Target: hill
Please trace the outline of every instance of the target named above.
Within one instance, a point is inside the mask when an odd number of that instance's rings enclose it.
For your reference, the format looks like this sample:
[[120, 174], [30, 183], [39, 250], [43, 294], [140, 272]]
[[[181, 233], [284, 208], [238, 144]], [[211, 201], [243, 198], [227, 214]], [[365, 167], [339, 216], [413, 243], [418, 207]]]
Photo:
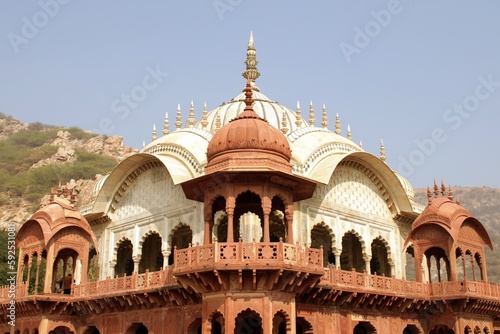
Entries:
[[134, 153], [133, 149], [122, 146], [122, 138], [117, 136], [108, 137], [94, 134], [75, 127], [70, 128], [51, 126], [38, 123], [27, 124], [0, 113], [0, 226], [10, 222], [21, 224], [38, 209], [44, 196], [49, 194], [50, 190], [60, 184], [66, 184], [77, 196], [77, 200], [84, 200], [88, 188], [101, 177], [113, 169], [121, 159]]

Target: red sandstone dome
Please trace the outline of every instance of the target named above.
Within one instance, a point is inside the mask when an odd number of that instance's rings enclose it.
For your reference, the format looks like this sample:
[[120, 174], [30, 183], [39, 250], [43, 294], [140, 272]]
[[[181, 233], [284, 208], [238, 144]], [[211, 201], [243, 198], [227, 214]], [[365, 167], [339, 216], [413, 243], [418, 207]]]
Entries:
[[252, 108], [253, 101], [250, 81], [248, 81], [245, 90], [245, 100], [246, 106], [244, 111], [237, 117], [217, 131], [209, 143], [207, 150], [207, 164], [206, 169], [207, 173], [219, 170], [238, 169], [265, 170], [274, 169], [291, 172], [291, 167], [290, 163], [291, 155], [291, 149], [288, 141], [281, 131], [270, 124], [255, 113]]

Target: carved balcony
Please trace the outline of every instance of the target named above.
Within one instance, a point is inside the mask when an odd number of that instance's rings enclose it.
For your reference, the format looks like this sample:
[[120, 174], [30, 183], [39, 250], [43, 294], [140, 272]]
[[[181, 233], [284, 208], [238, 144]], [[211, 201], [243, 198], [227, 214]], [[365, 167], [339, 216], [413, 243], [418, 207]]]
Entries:
[[322, 249], [316, 249], [296, 244], [290, 244], [282, 242], [215, 242], [211, 244], [191, 246], [185, 249], [174, 249], [174, 275], [181, 284], [187, 288], [191, 288], [198, 292], [207, 292], [237, 290], [258, 290], [299, 291], [316, 284], [324, 273], [322, 253]]

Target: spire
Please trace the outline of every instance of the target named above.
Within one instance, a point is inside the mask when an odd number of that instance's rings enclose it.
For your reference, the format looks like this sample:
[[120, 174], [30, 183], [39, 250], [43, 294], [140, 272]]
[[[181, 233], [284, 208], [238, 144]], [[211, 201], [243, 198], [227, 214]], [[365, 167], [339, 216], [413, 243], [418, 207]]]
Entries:
[[380, 158], [384, 163], [386, 160], [386, 154], [384, 144], [382, 139], [381, 138], [380, 149]]
[[145, 148], [146, 144], [144, 139], [143, 141], [142, 146], [142, 148]]
[[[255, 50], [253, 34], [251, 31], [250, 34], [247, 50], [247, 56], [245, 62], [246, 66], [246, 70], [241, 74], [245, 78], [251, 80], [251, 82], [255, 84], [255, 80], [260, 76], [260, 72], [258, 70], [256, 66], [258, 62], [256, 58], [256, 50]], [[253, 84], [253, 89], [258, 91], [258, 88]]]
[[55, 196], [54, 190], [55, 189], [51, 188], [49, 199], [49, 202], [52, 203], [54, 202], [54, 194]]
[[446, 195], [446, 187], [443, 180], [441, 182], [441, 195], [444, 196]]
[[215, 130], [214, 132], [220, 129], [221, 127], [221, 118], [219, 113], [217, 113], [215, 121]]
[[180, 129], [182, 125], [182, 121], [181, 114], [180, 104], [178, 104], [177, 112], [176, 116], [176, 120], [175, 125], [176, 125], [176, 129]]
[[281, 131], [285, 136], [286, 134], [287, 133], [289, 129], [288, 130], [288, 125], [286, 115], [287, 114], [283, 113], [281, 127]]
[[363, 148], [363, 144], [361, 140], [360, 141], [360, 145], [359, 143], [360, 148]]
[[153, 125], [152, 138], [151, 136], [153, 142], [154, 141], [157, 139], [157, 135], [156, 128], [155, 124]]
[[296, 118], [296, 119], [295, 123], [297, 127], [301, 127], [302, 123], [302, 119], [301, 114], [300, 105], [299, 101], [297, 101]]
[[207, 119], [208, 115], [206, 101], [204, 104], [203, 111], [202, 115], [201, 124], [204, 130], [207, 126], [208, 125], [208, 121]]
[[249, 79], [248, 77], [246, 86], [244, 91], [245, 93], [245, 106], [244, 111], [236, 118], [260, 118], [255, 112], [253, 109], [253, 104], [254, 102], [252, 90], [252, 82], [250, 78]]
[[341, 127], [340, 120], [338, 112], [336, 115], [335, 126], [335, 133], [338, 135], [342, 134], [341, 133]]
[[164, 135], [167, 135], [169, 132], [169, 126], [168, 111], [165, 116], [164, 123], [163, 131], [162, 131]]
[[309, 124], [312, 126], [314, 126], [316, 119], [315, 121], [314, 109], [312, 100], [310, 101], [309, 114]]
[[189, 127], [194, 127], [195, 122], [194, 105], [193, 100], [191, 100], [189, 115], [188, 122], [187, 120], [188, 126]]
[[324, 104], [323, 103], [322, 114], [322, 123], [321, 123], [324, 129], [327, 129], [328, 125], [328, 122], [326, 108]]
[[439, 189], [437, 185], [436, 179], [434, 179], [434, 196], [437, 197], [438, 197], [439, 193]]
[[347, 132], [347, 139], [352, 140], [352, 136], [350, 128], [350, 126], [348, 123]]
[[449, 186], [448, 189], [448, 199], [452, 201], [453, 201], [454, 197], [453, 190], [452, 191], [451, 186]]
[[432, 197], [431, 192], [429, 187], [427, 187], [427, 195], [428, 205], [430, 205], [432, 201]]

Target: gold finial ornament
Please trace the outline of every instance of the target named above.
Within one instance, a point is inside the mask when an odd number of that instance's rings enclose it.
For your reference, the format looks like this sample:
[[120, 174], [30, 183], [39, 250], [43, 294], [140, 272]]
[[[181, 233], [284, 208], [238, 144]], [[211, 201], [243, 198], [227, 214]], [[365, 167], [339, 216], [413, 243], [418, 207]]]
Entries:
[[453, 201], [454, 197], [453, 191], [450, 185], [448, 188], [448, 199], [452, 201]]
[[194, 105], [193, 101], [191, 101], [189, 115], [188, 122], [188, 127], [194, 127], [196, 121], [194, 117], [195, 116], [194, 111]]
[[162, 132], [165, 135], [169, 134], [169, 126], [168, 111], [165, 116], [163, 129]]
[[203, 111], [202, 115], [201, 124], [203, 128], [203, 129], [207, 129], [206, 128], [208, 124], [208, 115], [206, 101], [204, 104]]
[[380, 149], [380, 160], [384, 162], [386, 161], [386, 154], [384, 144], [382, 139], [381, 138]]
[[302, 121], [300, 105], [299, 101], [297, 101], [296, 115], [296, 119], [295, 123], [297, 127], [301, 127], [302, 125]]
[[243, 77], [250, 80], [253, 83], [252, 88], [257, 91], [259, 90], [255, 84], [255, 80], [260, 76], [260, 72], [258, 71], [257, 66], [258, 62], [256, 58], [256, 51], [254, 43], [253, 33], [251, 31], [250, 34], [247, 50], [247, 56], [245, 62], [246, 66], [246, 70], [242, 74]]
[[340, 120], [338, 112], [336, 115], [335, 126], [335, 133], [338, 135], [342, 134], [341, 133], [341, 125]]
[[176, 129], [180, 129], [182, 125], [182, 117], [181, 113], [180, 104], [178, 104], [177, 112], [176, 116], [176, 120], [175, 125], [176, 125]]
[[153, 142], [154, 141], [158, 138], [157, 137], [156, 126], [154, 125], [153, 124], [152, 138], [151, 136]]
[[281, 131], [285, 136], [286, 134], [289, 130], [288, 128], [288, 124], [287, 119], [285, 113], [283, 113], [281, 127]]
[[218, 131], [221, 127], [221, 118], [219, 113], [217, 113], [215, 121], [215, 131]]
[[439, 188], [437, 184], [436, 179], [434, 179], [434, 194], [435, 198], [438, 197], [439, 193]]
[[323, 103], [322, 114], [322, 123], [321, 123], [323, 128], [326, 129], [327, 129], [328, 125], [328, 122], [326, 108], [324, 104]]
[[312, 100], [310, 101], [309, 114], [309, 124], [312, 126], [314, 126], [315, 122], [316, 122], [314, 113], [314, 109]]
[[347, 132], [347, 139], [352, 140], [352, 136], [350, 128], [350, 126], [348, 123]]

